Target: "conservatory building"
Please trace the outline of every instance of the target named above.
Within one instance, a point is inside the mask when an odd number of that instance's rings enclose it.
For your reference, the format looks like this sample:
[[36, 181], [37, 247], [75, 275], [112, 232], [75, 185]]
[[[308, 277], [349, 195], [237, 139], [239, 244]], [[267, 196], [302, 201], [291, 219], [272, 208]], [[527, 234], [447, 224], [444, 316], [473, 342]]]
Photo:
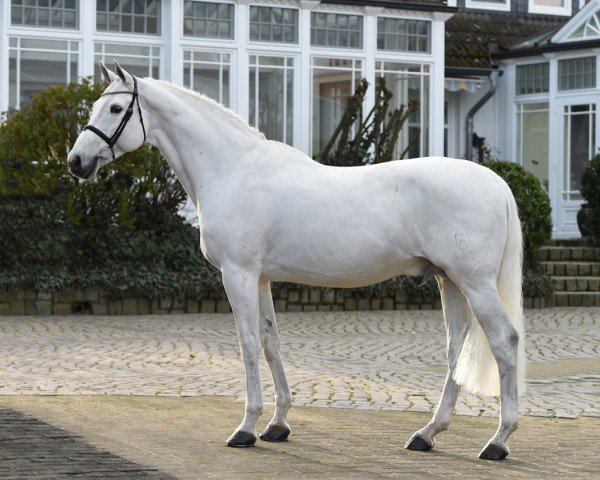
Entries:
[[600, 64], [600, 0], [592, 0], [560, 28], [547, 31], [494, 53], [499, 68], [504, 72], [502, 87], [498, 93], [506, 109], [498, 114], [498, 126], [504, 125], [505, 137], [500, 142], [506, 158], [513, 159], [535, 174], [542, 182], [550, 195], [553, 211], [554, 238], [579, 237], [576, 216], [582, 202], [579, 190], [580, 175], [590, 159], [600, 151], [600, 123], [597, 116], [600, 106], [599, 68]]
[[[409, 156], [442, 155], [444, 142], [444, 24], [454, 10], [440, 0], [417, 2], [398, 0], [367, 1], [269, 0], [9, 0], [0, 3], [0, 110], [4, 111], [30, 101], [30, 95], [51, 84], [63, 83], [99, 73], [98, 60], [109, 63], [116, 59], [133, 74], [163, 79], [201, 92], [228, 106], [261, 130], [268, 138], [285, 142], [311, 155], [317, 154], [328, 140], [341, 118], [346, 100], [363, 76], [373, 85], [376, 76], [384, 76], [398, 106], [412, 101], [416, 107], [397, 143], [401, 152], [416, 134], [418, 140], [411, 145]], [[375, 99], [372, 87], [368, 93], [365, 109], [370, 109]]]

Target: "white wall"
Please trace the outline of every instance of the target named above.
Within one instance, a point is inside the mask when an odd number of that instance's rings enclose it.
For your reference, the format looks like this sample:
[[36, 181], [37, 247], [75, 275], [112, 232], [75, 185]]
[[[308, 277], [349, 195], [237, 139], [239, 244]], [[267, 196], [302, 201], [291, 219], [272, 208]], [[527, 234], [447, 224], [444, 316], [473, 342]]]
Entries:
[[[499, 112], [500, 98], [503, 94], [499, 89], [474, 116], [474, 133], [485, 138], [486, 145], [492, 149], [492, 158], [506, 159], [506, 154], [504, 146], [505, 140], [501, 134], [498, 121], [501, 112]], [[454, 104], [455, 112], [449, 114], [454, 123], [450, 128], [450, 135], [455, 135], [457, 149], [448, 153], [459, 158], [465, 158], [467, 150], [465, 143], [466, 127], [466, 121], [469, 110], [489, 91], [490, 83], [485, 76], [481, 82], [481, 86], [477, 92], [470, 93], [463, 90], [449, 94], [457, 99], [449, 105]], [[474, 150], [473, 158], [476, 158], [476, 151]], [[500, 78], [499, 83], [504, 79]]]

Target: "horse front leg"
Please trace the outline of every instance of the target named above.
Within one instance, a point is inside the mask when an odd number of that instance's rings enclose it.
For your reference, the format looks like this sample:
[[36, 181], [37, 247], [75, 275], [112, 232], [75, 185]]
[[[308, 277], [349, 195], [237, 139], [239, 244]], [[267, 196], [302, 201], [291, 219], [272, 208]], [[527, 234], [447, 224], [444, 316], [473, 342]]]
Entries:
[[473, 315], [466, 298], [457, 286], [449, 279], [438, 278], [438, 283], [442, 300], [443, 312], [447, 333], [447, 347], [448, 369], [441, 397], [431, 421], [424, 427], [413, 434], [405, 446], [406, 449], [424, 451], [431, 450], [435, 444], [434, 437], [439, 433], [448, 429], [455, 407], [460, 390], [460, 387], [453, 378], [457, 360]]
[[243, 421], [235, 431], [227, 440], [227, 445], [233, 447], [250, 447], [255, 444], [257, 437], [255, 430], [255, 424], [263, 411], [263, 407], [260, 386], [259, 364], [260, 344], [259, 303], [258, 274], [235, 267], [223, 268], [223, 284], [233, 311], [237, 328], [242, 357], [244, 362], [245, 370], [247, 395], [245, 407], [245, 415]]
[[276, 409], [273, 417], [266, 428], [260, 435], [261, 440], [273, 442], [286, 441], [290, 433], [290, 428], [286, 421], [287, 414], [292, 405], [292, 398], [284, 370], [280, 352], [280, 339], [277, 327], [271, 291], [269, 282], [261, 282], [259, 286], [259, 296], [261, 331], [261, 340], [266, 359], [270, 368], [274, 384]]

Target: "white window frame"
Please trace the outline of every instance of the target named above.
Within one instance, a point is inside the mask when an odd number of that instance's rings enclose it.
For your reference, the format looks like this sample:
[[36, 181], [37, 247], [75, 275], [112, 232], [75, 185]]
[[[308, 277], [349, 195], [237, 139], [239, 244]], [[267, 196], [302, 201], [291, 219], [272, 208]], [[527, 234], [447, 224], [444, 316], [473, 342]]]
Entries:
[[237, 6], [235, 2], [231, 0], [196, 0], [199, 1], [203, 1], [207, 3], [227, 4], [233, 6], [232, 34], [232, 38], [207, 37], [188, 35], [185, 34], [184, 25], [184, 2], [181, 2], [181, 14], [179, 20], [179, 29], [178, 36], [181, 42], [189, 41], [194, 42], [236, 42], [237, 18]]
[[[401, 15], [391, 15], [388, 13], [376, 15], [375, 20], [375, 40], [374, 40], [376, 56], [380, 56], [382, 54], [403, 55], [417, 55], [421, 56], [426, 55], [432, 55], [434, 48], [433, 42], [434, 32], [434, 24], [433, 20], [426, 18], [420, 18]], [[430, 24], [429, 51], [425, 52], [405, 50], [398, 50], [380, 49], [377, 44], [377, 37], [378, 33], [377, 22], [379, 18], [389, 18], [397, 20], [418, 21], [425, 21]]]
[[[541, 185], [548, 195], [551, 189], [550, 183], [551, 165], [550, 139], [551, 135], [550, 125], [552, 108], [548, 92], [543, 94], [529, 94], [517, 96], [514, 102], [513, 109], [515, 134], [514, 151], [515, 153], [514, 158], [515, 162], [525, 168], [523, 164], [523, 134], [524, 122], [523, 118], [526, 113], [548, 113], [548, 119], [548, 185]], [[543, 103], [548, 105], [546, 109], [529, 110], [525, 110], [526, 105], [542, 104]], [[539, 96], [536, 98], [529, 98], [535, 95]], [[521, 144], [518, 143], [521, 139]]]
[[535, 5], [535, 0], [528, 0], [528, 13], [534, 13], [550, 15], [567, 16], [571, 16], [572, 9], [572, 5], [571, 0], [564, 0], [565, 4], [563, 7], [556, 7]]
[[[14, 29], [22, 28], [38, 30], [38, 29], [45, 30], [51, 30], [63, 32], [79, 32], [81, 29], [81, 2], [85, 0], [79, 0], [76, 4], [76, 27], [65, 27], [43, 26], [23, 24], [12, 24], [12, 0], [7, 0], [8, 6], [8, 13], [7, 22], [8, 26]], [[49, 7], [49, 12], [51, 9]]]
[[[520, 98], [525, 97], [527, 98], [536, 96], [539, 97], [548, 97], [550, 90], [550, 79], [551, 75], [550, 70], [550, 62], [547, 60], [540, 60], [542, 61], [531, 62], [527, 62], [515, 64], [514, 89], [514, 94], [515, 98]], [[518, 92], [518, 85], [517, 81], [518, 77], [518, 73], [517, 72], [519, 67], [525, 67], [538, 64], [548, 64], [548, 91], [544, 92], [524, 93], [522, 94]], [[521, 103], [526, 103], [525, 101]]]
[[[245, 41], [249, 48], [255, 48], [258, 46], [263, 46], [275, 50], [278, 46], [281, 48], [290, 49], [299, 48], [300, 43], [302, 23], [301, 18], [302, 9], [291, 4], [279, 3], [252, 2], [247, 4], [246, 33]], [[297, 21], [298, 19], [297, 28], [297, 37], [296, 42], [291, 43], [287, 42], [269, 42], [258, 40], [250, 40], [250, 7], [257, 7], [280, 8], [295, 10], [298, 12]]]
[[[431, 85], [431, 65], [424, 62], [417, 62], [420, 67], [420, 72], [405, 72], [403, 77], [408, 78], [415, 77], [419, 78], [419, 130], [419, 152], [420, 158], [429, 155], [430, 146], [429, 137], [429, 130], [431, 129], [430, 114], [430, 107], [431, 99], [430, 95]], [[393, 74], [401, 73], [395, 70], [385, 70], [385, 63], [391, 63], [410, 64], [410, 62], [376, 58], [375, 61], [375, 72], [376, 78], [385, 75], [386, 73]], [[424, 93], [425, 89], [425, 81], [428, 82], [427, 94]], [[410, 127], [410, 120], [407, 118], [405, 126]], [[427, 109], [423, 108], [424, 103], [426, 103]], [[427, 135], [422, 134], [426, 131]], [[428, 67], [425, 73], [425, 67]], [[424, 121], [427, 116], [427, 122]]]
[[[287, 143], [288, 132], [296, 142], [297, 107], [296, 84], [298, 77], [298, 64], [299, 60], [298, 56], [293, 53], [288, 54], [263, 51], [257, 51], [255, 52], [249, 52], [248, 59], [248, 76], [252, 68], [256, 69], [254, 73], [255, 77], [255, 118], [252, 120], [248, 118], [249, 124], [258, 129], [258, 95], [259, 85], [258, 76], [260, 69], [260, 57], [274, 57], [284, 59], [284, 65], [280, 66], [264, 66], [267, 68], [272, 68], [280, 70], [284, 72], [284, 82], [288, 77], [291, 74], [294, 87], [292, 91], [292, 107], [293, 111], [292, 118], [292, 126], [291, 133], [287, 129], [287, 91], [284, 87], [283, 117], [284, 121], [283, 136], [281, 142]], [[288, 67], [287, 63], [288, 58], [293, 60], [293, 65]], [[251, 57], [256, 57], [256, 64], [251, 63]], [[248, 108], [251, 96], [248, 91]]]
[[[216, 49], [206, 48], [199, 46], [190, 46], [192, 47], [182, 46], [181, 51], [182, 64], [181, 66], [183, 79], [183, 71], [188, 63], [192, 65], [192, 72], [195, 65], [208, 64], [219, 65], [220, 88], [219, 97], [221, 98], [215, 100], [222, 104], [223, 90], [222, 92], [223, 86], [222, 76], [223, 74], [222, 67], [226, 65], [229, 67], [229, 105], [226, 107], [232, 109], [232, 103], [233, 93], [235, 86], [235, 51], [228, 49]], [[194, 52], [218, 54], [222, 55], [225, 54], [229, 54], [229, 63], [221, 61], [217, 62], [206, 62], [190, 60], [184, 60], [183, 52], [189, 52], [193, 55]], [[189, 88], [197, 92], [199, 91], [193, 89], [193, 79], [190, 77], [190, 86]], [[184, 86], [186, 85], [182, 82]]]
[[[353, 55], [337, 56], [330, 54], [321, 54], [318, 51], [311, 54], [309, 67], [310, 77], [310, 110], [309, 145], [309, 155], [313, 155], [321, 152], [313, 152], [314, 143], [313, 130], [314, 98], [314, 86], [313, 75], [315, 69], [321, 69], [344, 72], [349, 72], [353, 75], [351, 81], [353, 85], [357, 78], [359, 79], [366, 77], [370, 80], [367, 76], [365, 71], [366, 65], [366, 59], [360, 55]], [[314, 60], [323, 58], [326, 59], [339, 59], [353, 61], [351, 68], [337, 67], [323, 67], [314, 65]], [[354, 49], [344, 49], [344, 53], [355, 53]], [[356, 62], [360, 62], [360, 67], [356, 67]]]
[[[93, 2], [93, 6], [94, 18], [93, 16], [94, 40], [99, 36], [105, 36], [112, 39], [122, 36], [138, 37], [150, 42], [158, 40], [163, 40], [165, 37], [165, 31], [170, 27], [166, 26], [166, 20], [165, 15], [167, 12], [166, 0], [161, 0], [158, 12], [158, 27], [159, 33], [150, 33], [115, 31], [98, 29], [97, 20], [97, 14], [98, 14], [96, 2], [95, 0]], [[180, 20], [181, 26], [181, 36], [183, 36], [183, 9], [182, 7]], [[80, 16], [80, 22], [83, 20]], [[115, 44], [119, 42], [111, 42]], [[81, 0], [82, 2], [87, 0]]]
[[498, 2], [497, 3], [491, 2], [485, 2], [473, 0], [466, 0], [466, 8], [485, 10], [502, 11], [511, 11], [511, 4], [510, 0], [506, 0], [502, 3]]
[[[139, 58], [148, 59], [149, 63], [148, 69], [149, 67], [148, 76], [154, 78], [151, 74], [153, 67], [152, 60], [158, 60], [158, 78], [161, 78], [161, 72], [163, 60], [163, 51], [164, 47], [160, 44], [154, 43], [150, 43], [132, 42], [127, 39], [122, 40], [117, 37], [113, 37], [110, 39], [98, 38], [93, 41], [93, 51], [94, 65], [96, 62], [96, 56], [100, 56], [103, 62], [109, 64], [112, 62], [112, 57]], [[136, 47], [140, 47], [141, 46], [149, 48], [150, 55], [146, 56], [118, 53], [106, 53], [106, 44]], [[100, 44], [102, 47], [100, 52], [96, 51], [96, 44]], [[158, 55], [152, 55], [153, 49], [158, 49]]]
[[[38, 52], [59, 53], [66, 54], [66, 59], [65, 86], [69, 83], [73, 72], [71, 70], [71, 55], [77, 55], [77, 70], [79, 70], [82, 58], [80, 50], [81, 50], [80, 41], [75, 39], [63, 38], [52, 38], [51, 41], [67, 42], [67, 46], [66, 50], [60, 50], [48, 48], [30, 48], [21, 46], [21, 40], [35, 40], [39, 41], [43, 39], [39, 37], [33, 37], [14, 35], [7, 35], [7, 58], [10, 63], [10, 51], [17, 51], [16, 61], [17, 65], [16, 80], [16, 92], [15, 96], [17, 104], [10, 108], [19, 108], [21, 104], [20, 100], [21, 94], [21, 54], [23, 51]], [[6, 74], [7, 94], [7, 105], [10, 105], [10, 67], [8, 62]], [[18, 44], [15, 46], [10, 46], [10, 39], [15, 38]], [[70, 49], [74, 43], [76, 49]]]
[[[311, 10], [308, 19], [309, 23], [308, 28], [309, 47], [311, 51], [319, 52], [321, 51], [337, 52], [342, 59], [342, 55], [348, 55], [348, 57], [344, 56], [344, 58], [354, 58], [363, 54], [366, 50], [367, 39], [366, 38], [366, 19], [367, 17], [363, 11], [353, 10], [332, 9], [330, 5], [327, 5], [328, 8], [322, 8]], [[320, 13], [342, 15], [351, 15], [361, 17], [362, 19], [361, 46], [357, 48], [353, 47], [341, 47], [321, 45], [313, 45], [311, 40], [312, 28], [312, 13]], [[320, 54], [321, 53], [315, 54], [316, 57], [322, 56], [325, 57], [332, 55], [326, 53]]]

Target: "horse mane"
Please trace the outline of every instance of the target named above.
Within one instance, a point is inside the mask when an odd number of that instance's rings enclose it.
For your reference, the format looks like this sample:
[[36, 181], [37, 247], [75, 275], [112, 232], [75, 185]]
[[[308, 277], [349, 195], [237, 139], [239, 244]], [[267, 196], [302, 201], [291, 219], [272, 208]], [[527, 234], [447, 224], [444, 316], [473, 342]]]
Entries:
[[176, 91], [177, 92], [201, 101], [207, 106], [223, 114], [236, 124], [248, 130], [248, 132], [259, 138], [264, 139], [266, 138], [263, 133], [256, 128], [252, 126], [244, 119], [241, 116], [205, 95], [185, 87], [180, 86], [161, 80], [149, 78], [144, 80], [149, 80]]

